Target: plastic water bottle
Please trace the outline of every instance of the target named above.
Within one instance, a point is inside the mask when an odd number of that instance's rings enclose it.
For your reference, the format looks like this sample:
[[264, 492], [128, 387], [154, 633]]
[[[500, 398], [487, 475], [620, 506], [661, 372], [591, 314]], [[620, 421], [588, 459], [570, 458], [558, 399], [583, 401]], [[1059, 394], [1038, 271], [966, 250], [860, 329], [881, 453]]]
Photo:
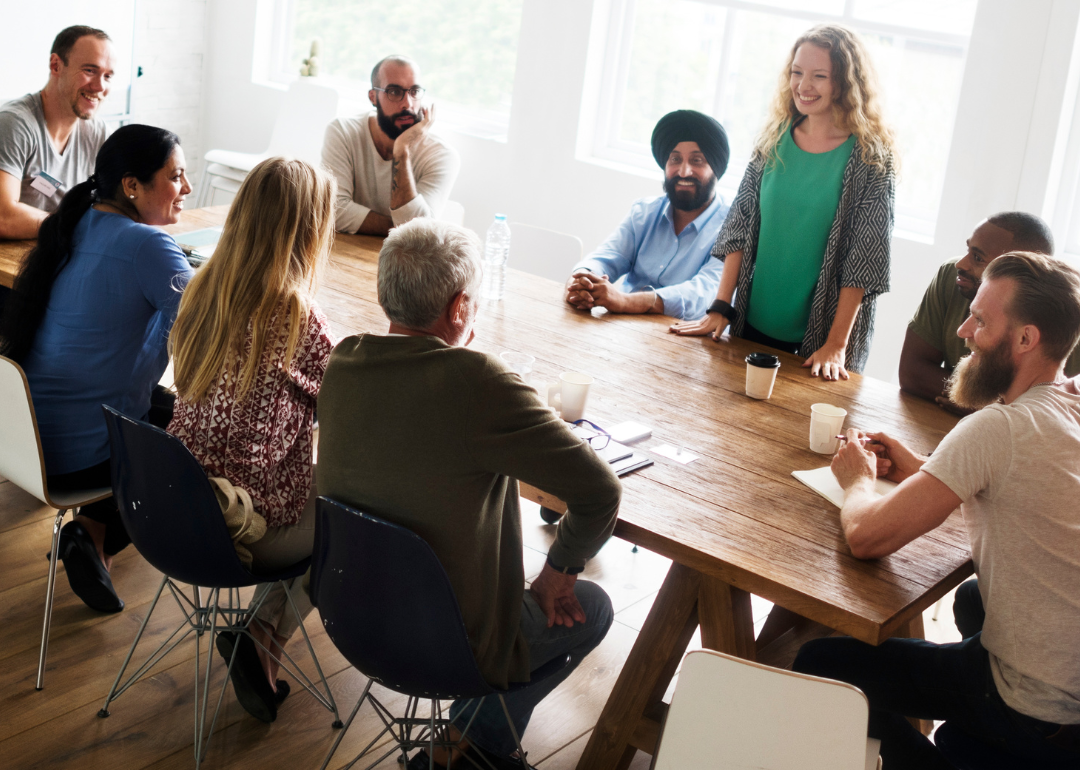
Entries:
[[506, 220], [506, 216], [502, 214], [496, 214], [494, 221], [487, 231], [483, 261], [483, 281], [481, 289], [481, 298], [487, 300], [502, 300], [504, 296], [506, 265], [510, 246], [511, 232]]

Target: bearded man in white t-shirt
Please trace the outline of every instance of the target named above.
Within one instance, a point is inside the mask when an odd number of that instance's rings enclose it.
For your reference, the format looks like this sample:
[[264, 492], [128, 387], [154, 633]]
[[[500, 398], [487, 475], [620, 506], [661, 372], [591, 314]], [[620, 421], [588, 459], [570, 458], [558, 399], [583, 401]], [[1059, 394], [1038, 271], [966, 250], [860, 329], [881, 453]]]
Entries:
[[417, 217], [439, 218], [461, 166], [457, 152], [430, 132], [436, 116], [434, 105], [424, 106], [418, 65], [409, 58], [395, 55], [384, 58], [373, 67], [368, 96], [375, 110], [357, 117], [336, 119], [327, 127], [322, 154], [322, 163], [337, 179], [336, 231], [386, 236], [391, 228]]
[[[978, 579], [962, 585], [955, 608], [963, 642], [941, 645], [914, 639], [891, 639], [876, 647], [846, 638], [820, 639], [803, 646], [794, 665], [797, 671], [849, 682], [863, 689], [870, 702], [869, 736], [881, 739], [881, 754], [885, 768], [952, 768], [948, 746], [969, 756], [979, 750], [1022, 767], [1080, 767], [1080, 389], [1062, 375], [1064, 362], [1080, 338], [1080, 273], [1060, 260], [1024, 251], [1000, 256], [987, 267], [968, 318], [957, 332], [973, 352], [955, 368], [947, 390], [952, 402], [978, 411], [960, 421], [929, 457], [921, 457], [888, 435], [851, 431], [831, 466], [846, 495], [840, 521], [854, 556], [867, 559], [886, 556], [942, 524], [958, 506], [962, 508]], [[945, 720], [934, 745], [904, 717]], [[877, 474], [901, 483], [879, 499], [873, 491]], [[865, 434], [873, 441], [865, 449], [857, 439]]]

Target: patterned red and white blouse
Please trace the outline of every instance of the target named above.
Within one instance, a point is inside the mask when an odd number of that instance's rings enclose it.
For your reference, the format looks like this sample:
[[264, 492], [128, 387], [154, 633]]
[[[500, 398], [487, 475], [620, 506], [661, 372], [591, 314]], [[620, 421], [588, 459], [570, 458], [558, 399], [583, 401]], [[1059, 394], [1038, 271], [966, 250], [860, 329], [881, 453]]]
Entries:
[[[236, 401], [236, 380], [225, 374], [202, 402], [192, 403], [178, 397], [168, 431], [180, 439], [210, 475], [223, 477], [250, 493], [255, 510], [265, 518], [269, 528], [298, 523], [312, 486], [313, 414], [326, 367], [336, 341], [331, 336], [328, 321], [318, 307], [312, 304], [307, 326], [298, 342], [295, 354], [286, 372], [279, 363], [284, 357], [285, 340], [267, 342], [252, 391], [243, 401]], [[250, 354], [252, 339], [249, 331], [244, 357]]]

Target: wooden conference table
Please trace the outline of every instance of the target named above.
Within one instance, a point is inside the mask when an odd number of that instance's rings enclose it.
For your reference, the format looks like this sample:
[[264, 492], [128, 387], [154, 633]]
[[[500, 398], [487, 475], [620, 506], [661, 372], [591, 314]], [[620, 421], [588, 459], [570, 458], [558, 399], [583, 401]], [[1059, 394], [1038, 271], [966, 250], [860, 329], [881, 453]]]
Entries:
[[[555, 282], [510, 270], [505, 301], [483, 306], [473, 347], [494, 353], [512, 349], [537, 357], [531, 383], [541, 389], [562, 371], [575, 370], [594, 375], [587, 416], [605, 427], [630, 419], [652, 426], [653, 438], [636, 447], [655, 458], [656, 464], [623, 478], [624, 497], [616, 535], [671, 559], [673, 563], [577, 767], [590, 770], [625, 767], [638, 749], [653, 753], [665, 707], [661, 700], [698, 625], [704, 647], [770, 663], [787, 664], [799, 642], [832, 628], [875, 645], [892, 636], [922, 636], [921, 613], [973, 572], [965, 531], [957, 513], [940, 528], [884, 559], [863, 562], [852, 557], [843, 539], [837, 509], [792, 478], [791, 470], [822, 467], [829, 459], [808, 450], [810, 404], [825, 401], [848, 409], [847, 426], [886, 431], [924, 452], [933, 449], [956, 420], [935, 405], [899, 392], [895, 386], [857, 375], [833, 384], [809, 377], [796, 357], [784, 354], [774, 393], [769, 401], [755, 401], [744, 396], [745, 357], [753, 346], [739, 339], [719, 344], [703, 338], [682, 338], [666, 333], [670, 318], [594, 316], [568, 309]], [[319, 301], [337, 333], [384, 332], [387, 324], [376, 299], [377, 237], [338, 235]], [[0, 242], [0, 284], [9, 285], [28, 242]], [[226, 207], [186, 212], [172, 233], [223, 223]], [[750, 599], [752, 593], [778, 605], [755, 641]], [[648, 451], [665, 442], [700, 456], [685, 466]], [[521, 494], [556, 509], [562, 503], [525, 486]]]

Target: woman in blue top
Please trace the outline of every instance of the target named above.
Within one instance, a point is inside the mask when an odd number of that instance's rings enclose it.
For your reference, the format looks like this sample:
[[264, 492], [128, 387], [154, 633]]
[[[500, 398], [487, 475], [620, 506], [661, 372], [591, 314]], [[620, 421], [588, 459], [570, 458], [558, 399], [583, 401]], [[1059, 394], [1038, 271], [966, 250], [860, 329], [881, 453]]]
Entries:
[[[108, 437], [101, 407], [104, 403], [132, 416], [165, 426], [171, 417], [172, 400], [164, 390], [154, 391], [168, 363], [167, 340], [191, 268], [174, 240], [156, 227], [177, 222], [190, 187], [185, 175], [185, 159], [175, 133], [142, 124], [118, 128], [101, 147], [92, 177], [68, 191], [59, 208], [42, 223], [36, 247], [26, 257], [0, 322], [0, 353], [20, 363], [26, 374], [37, 417], [50, 490], [90, 488], [110, 485]], [[114, 612], [124, 608], [108, 576], [113, 556], [129, 543], [113, 497], [87, 506], [61, 530], [60, 551], [72, 590], [93, 609]]]
[[856, 35], [844, 27], [823, 24], [807, 31], [794, 43], [769, 115], [737, 195], [711, 254], [725, 263], [716, 300], [703, 320], [673, 325], [673, 333], [719, 337], [730, 322], [731, 334], [803, 356], [813, 375], [836, 381], [864, 368], [872, 339], [876, 297], [888, 290], [894, 191], [894, 139], [879, 110], [876, 81], [868, 54]]

